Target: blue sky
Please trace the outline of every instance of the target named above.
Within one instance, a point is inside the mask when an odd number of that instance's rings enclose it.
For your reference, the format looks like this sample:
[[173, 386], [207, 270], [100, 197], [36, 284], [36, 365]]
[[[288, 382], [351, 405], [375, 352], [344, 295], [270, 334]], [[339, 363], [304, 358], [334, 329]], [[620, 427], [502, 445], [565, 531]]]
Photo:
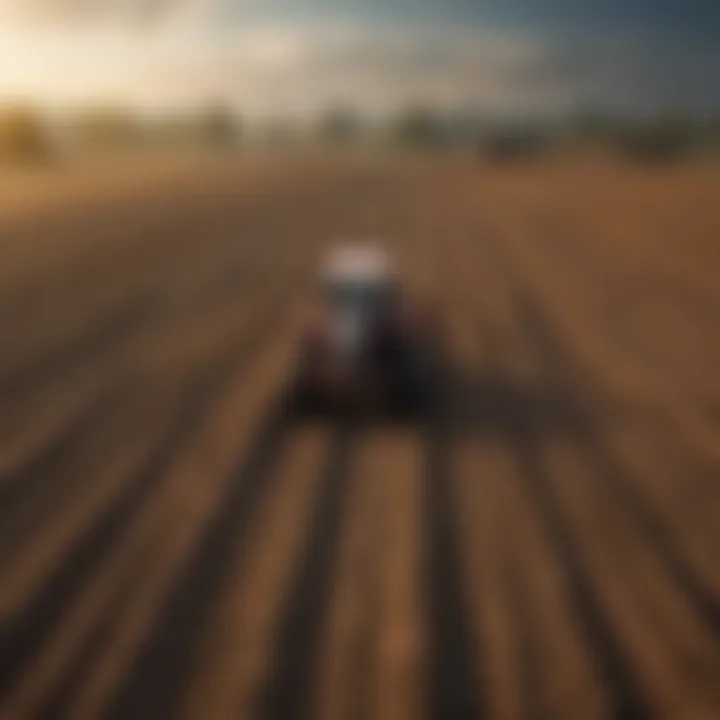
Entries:
[[502, 25], [560, 31], [632, 29], [644, 32], [656, 30], [674, 30], [695, 31], [704, 35], [714, 30], [716, 37], [720, 34], [720, 5], [714, 0], [605, 0], [601, 3], [585, 0], [381, 0], [313, 0], [302, 2], [295, 0], [230, 0], [223, 4], [242, 16], [269, 19], [299, 19], [326, 22], [330, 19], [355, 19], [367, 22], [420, 23], [454, 24], [459, 23]]
[[720, 110], [720, 2], [709, 0], [606, 0], [602, 2], [559, 0], [363, 0], [0, 0], [0, 99], [17, 97], [66, 104], [98, 100], [136, 103], [140, 105], [188, 104], [222, 98], [252, 113], [310, 113], [327, 104], [350, 101], [383, 113], [412, 102], [434, 103], [447, 108], [478, 108], [501, 113], [558, 112], [585, 104], [621, 110], [659, 112]]

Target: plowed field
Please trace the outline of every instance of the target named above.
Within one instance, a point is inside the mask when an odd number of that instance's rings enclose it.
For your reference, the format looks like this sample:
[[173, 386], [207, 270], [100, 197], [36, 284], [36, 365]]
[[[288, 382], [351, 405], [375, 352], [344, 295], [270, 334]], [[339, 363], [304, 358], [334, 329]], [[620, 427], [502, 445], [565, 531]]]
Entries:
[[[197, 159], [170, 172], [124, 171], [16, 185], [0, 214], [0, 719], [209, 719], [614, 718], [720, 718], [720, 170], [699, 167], [654, 170], [607, 165], [485, 169], [449, 160], [240, 160], [216, 164]], [[298, 311], [311, 296], [318, 252], [337, 237], [384, 237], [399, 259], [409, 289], [437, 304], [445, 329], [448, 369], [437, 414], [415, 427], [345, 421], [332, 424], [291, 422], [280, 409], [283, 384], [291, 368]]]

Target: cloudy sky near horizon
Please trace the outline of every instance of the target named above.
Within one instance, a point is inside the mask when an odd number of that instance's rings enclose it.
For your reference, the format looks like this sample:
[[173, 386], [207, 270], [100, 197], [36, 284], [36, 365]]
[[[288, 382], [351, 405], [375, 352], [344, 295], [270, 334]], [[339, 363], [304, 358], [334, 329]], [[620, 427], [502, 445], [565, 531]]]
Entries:
[[627, 111], [720, 111], [720, 5], [713, 0], [606, 0], [602, 3], [579, 0], [335, 0], [21, 0], [0, 0], [0, 96], [58, 105], [88, 102], [127, 102], [148, 108], [220, 100], [235, 103], [249, 114], [311, 113], [330, 103], [354, 103], [381, 113], [408, 103], [430, 103], [449, 108], [477, 108], [500, 113], [551, 113], [578, 106], [598, 106]]

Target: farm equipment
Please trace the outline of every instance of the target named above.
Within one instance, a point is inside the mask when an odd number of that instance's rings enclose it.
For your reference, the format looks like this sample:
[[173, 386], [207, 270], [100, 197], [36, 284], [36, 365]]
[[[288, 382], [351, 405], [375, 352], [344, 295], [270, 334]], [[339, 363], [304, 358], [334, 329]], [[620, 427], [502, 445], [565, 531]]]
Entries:
[[296, 375], [293, 387], [293, 405], [301, 412], [335, 413], [349, 411], [378, 411], [422, 416], [430, 411], [436, 384], [438, 337], [437, 325], [429, 312], [408, 302], [403, 293], [397, 271], [389, 254], [375, 245], [358, 244], [338, 247], [329, 253], [321, 269], [320, 302], [303, 325], [299, 339]]

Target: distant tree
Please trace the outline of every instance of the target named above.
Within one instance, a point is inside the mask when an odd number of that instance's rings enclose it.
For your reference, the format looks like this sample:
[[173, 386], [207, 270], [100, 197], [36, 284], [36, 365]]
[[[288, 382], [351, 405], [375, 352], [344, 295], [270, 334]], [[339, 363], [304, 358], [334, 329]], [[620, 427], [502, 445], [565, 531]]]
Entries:
[[584, 108], [575, 112], [570, 118], [567, 129], [571, 137], [580, 141], [593, 142], [602, 142], [610, 140], [618, 131], [618, 121], [602, 110], [595, 108]]
[[545, 158], [553, 151], [558, 149], [561, 145], [562, 137], [555, 126], [544, 121], [527, 119], [523, 121], [501, 121], [496, 123], [485, 133], [479, 147], [481, 159], [494, 163], [520, 163], [539, 160]]
[[648, 162], [667, 162], [679, 160], [688, 156], [698, 145], [698, 135], [697, 128], [689, 121], [681, 118], [670, 117], [654, 119], [644, 122], [633, 124], [623, 132], [621, 147], [626, 156], [637, 161]]
[[49, 128], [36, 112], [31, 109], [19, 106], [6, 108], [0, 111], [0, 158], [24, 162], [32, 162], [48, 159], [53, 153], [53, 144]]
[[261, 141], [271, 146], [282, 148], [293, 146], [298, 140], [300, 136], [300, 131], [298, 126], [293, 120], [286, 116], [278, 115], [274, 115], [263, 119], [260, 123], [258, 129], [258, 136]]
[[241, 126], [240, 119], [236, 111], [224, 104], [213, 104], [202, 110], [198, 117], [197, 128], [201, 141], [217, 147], [226, 147], [236, 144], [241, 136]]
[[344, 144], [349, 143], [357, 139], [361, 134], [363, 130], [363, 121], [358, 112], [351, 107], [339, 106], [338, 107], [330, 108], [320, 120], [318, 128], [318, 134], [321, 139], [331, 143]]
[[486, 135], [489, 129], [489, 121], [485, 116], [476, 111], [458, 111], [450, 114], [445, 121], [444, 125], [443, 132], [447, 139], [457, 145], [465, 145], [471, 147], [476, 147], [483, 139]]
[[172, 113], [162, 115], [148, 122], [146, 131], [148, 139], [153, 145], [169, 145], [173, 146], [187, 143], [193, 138], [195, 131], [193, 124], [188, 118], [181, 114]]
[[80, 144], [87, 146], [108, 148], [113, 147], [122, 147], [137, 143], [142, 139], [145, 133], [145, 129], [140, 119], [131, 110], [118, 106], [97, 106], [85, 108], [77, 114], [74, 121], [75, 134]]
[[392, 133], [395, 139], [401, 143], [421, 147], [428, 147], [440, 145], [446, 140], [446, 129], [438, 115], [429, 108], [422, 106], [414, 106], [407, 109], [396, 118]]
[[711, 149], [720, 149], [720, 114], [710, 119], [707, 123], [706, 130], [707, 143]]

